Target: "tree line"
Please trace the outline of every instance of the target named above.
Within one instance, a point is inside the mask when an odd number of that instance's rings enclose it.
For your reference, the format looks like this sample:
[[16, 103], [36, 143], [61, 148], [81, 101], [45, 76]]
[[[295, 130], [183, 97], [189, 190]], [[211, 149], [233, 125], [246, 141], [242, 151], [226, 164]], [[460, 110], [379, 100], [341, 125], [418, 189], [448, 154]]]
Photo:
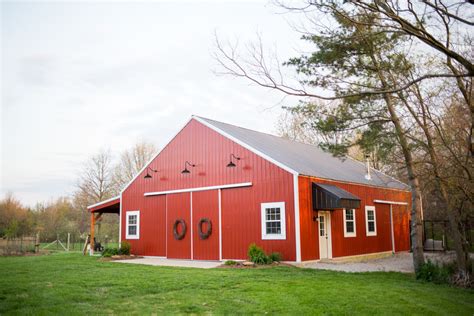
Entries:
[[[119, 194], [121, 189], [137, 174], [158, 150], [153, 144], [146, 142], [139, 142], [131, 148], [121, 153], [118, 162], [114, 163], [112, 152], [103, 149], [84, 162], [78, 177], [74, 192], [69, 196], [60, 197], [53, 201], [37, 203], [34, 207], [25, 207], [12, 193], [8, 193], [0, 202], [0, 237], [12, 238], [40, 233], [41, 240], [46, 241], [55, 240], [58, 234], [63, 237], [68, 233], [85, 238], [90, 231], [90, 214], [86, 211], [88, 206], [115, 196]], [[111, 240], [118, 241], [118, 217], [111, 213], [110, 216], [103, 216], [98, 228], [99, 236], [107, 236]]]

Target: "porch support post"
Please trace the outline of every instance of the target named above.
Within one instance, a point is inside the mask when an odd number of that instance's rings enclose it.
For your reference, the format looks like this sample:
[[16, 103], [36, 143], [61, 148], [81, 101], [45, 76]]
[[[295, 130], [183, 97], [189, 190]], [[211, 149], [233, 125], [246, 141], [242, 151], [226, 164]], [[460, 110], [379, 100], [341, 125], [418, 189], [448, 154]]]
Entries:
[[94, 238], [95, 220], [95, 216], [93, 212], [91, 212], [91, 219], [90, 236], [90, 255], [92, 256], [94, 253]]

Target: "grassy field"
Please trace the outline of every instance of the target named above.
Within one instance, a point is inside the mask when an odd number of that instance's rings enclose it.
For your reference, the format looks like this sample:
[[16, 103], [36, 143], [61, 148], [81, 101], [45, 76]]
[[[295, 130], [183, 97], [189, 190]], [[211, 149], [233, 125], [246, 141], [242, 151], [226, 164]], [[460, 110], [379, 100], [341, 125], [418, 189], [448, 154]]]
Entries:
[[354, 274], [283, 267], [264, 269], [215, 269], [205, 270], [185, 268], [158, 267], [102, 262], [96, 257], [83, 256], [77, 253], [55, 253], [50, 255], [23, 257], [0, 257], [0, 314], [110, 314], [193, 313], [236, 314], [258, 313], [287, 314], [433, 314], [474, 315], [474, 291], [466, 290], [419, 282], [411, 275], [395, 273], [366, 273]]

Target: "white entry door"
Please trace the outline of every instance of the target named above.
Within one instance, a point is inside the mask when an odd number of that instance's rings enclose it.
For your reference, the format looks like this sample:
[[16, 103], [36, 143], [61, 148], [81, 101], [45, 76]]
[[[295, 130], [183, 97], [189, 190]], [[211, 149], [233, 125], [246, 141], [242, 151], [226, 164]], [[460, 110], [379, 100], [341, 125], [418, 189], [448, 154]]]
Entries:
[[318, 213], [319, 221], [318, 219], [319, 225], [319, 231], [318, 229], [319, 237], [319, 241], [320, 259], [325, 259], [332, 258], [331, 239], [330, 216], [330, 212], [323, 211], [319, 211]]

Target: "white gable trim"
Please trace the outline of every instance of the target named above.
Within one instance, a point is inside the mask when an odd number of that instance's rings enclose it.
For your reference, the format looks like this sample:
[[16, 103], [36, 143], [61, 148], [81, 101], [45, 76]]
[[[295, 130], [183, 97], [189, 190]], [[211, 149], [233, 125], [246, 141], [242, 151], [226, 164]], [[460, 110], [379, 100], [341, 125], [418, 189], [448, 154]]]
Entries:
[[231, 140], [259, 156], [283, 169], [288, 172], [294, 175], [298, 175], [298, 172], [294, 170], [288, 166], [278, 161], [256, 149], [244, 142], [238, 139], [223, 131], [217, 127], [207, 122], [199, 117], [193, 116], [194, 119], [209, 128], [215, 131], [225, 137]]
[[120, 194], [122, 194], [136, 179], [151, 163], [152, 161], [156, 159], [159, 155], [168, 145], [190, 122], [193, 118], [192, 116], [177, 133], [173, 135], [173, 136], [166, 144], [166, 145], [161, 148], [144, 166], [133, 178], [121, 191]]

